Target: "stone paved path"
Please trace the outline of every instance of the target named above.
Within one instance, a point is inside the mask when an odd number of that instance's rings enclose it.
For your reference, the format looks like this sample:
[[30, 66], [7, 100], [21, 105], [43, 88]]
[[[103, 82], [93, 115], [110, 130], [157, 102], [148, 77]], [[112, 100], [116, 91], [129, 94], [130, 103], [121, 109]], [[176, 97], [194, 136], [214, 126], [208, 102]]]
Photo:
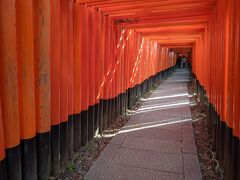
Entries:
[[144, 99], [144, 104], [121, 130], [112, 140], [104, 150], [101, 155], [96, 161], [84, 179], [89, 180], [175, 180], [201, 180], [202, 178], [194, 137], [192, 124], [189, 99], [187, 89], [187, 84], [190, 76], [187, 70], [182, 69], [176, 71], [173, 75], [163, 82], [161, 84], [148, 99]]

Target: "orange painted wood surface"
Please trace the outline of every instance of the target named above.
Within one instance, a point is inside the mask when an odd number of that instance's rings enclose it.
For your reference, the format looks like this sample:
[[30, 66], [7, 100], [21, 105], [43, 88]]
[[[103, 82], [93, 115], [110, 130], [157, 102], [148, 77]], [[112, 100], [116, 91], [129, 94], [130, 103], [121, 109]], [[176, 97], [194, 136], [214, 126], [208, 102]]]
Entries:
[[50, 41], [50, 33], [51, 35], [50, 26], [50, 1], [46, 0], [39, 0], [33, 1], [34, 23], [33, 22], [34, 29], [34, 46], [35, 68], [35, 91], [36, 97], [35, 101], [36, 113], [36, 118], [37, 132], [42, 133], [49, 132], [51, 124], [51, 75], [50, 71], [51, 67]]
[[73, 0], [68, 0], [68, 4], [67, 5], [68, 9], [67, 22], [67, 27], [68, 45], [68, 49], [67, 47], [68, 55], [68, 81], [68, 115], [70, 115], [74, 114], [74, 93], [73, 95], [74, 89], [73, 91], [74, 85], [74, 69], [73, 64], [74, 66], [73, 55], [73, 25], [74, 21], [73, 10]]
[[29, 139], [34, 137], [36, 133], [35, 105], [35, 84], [34, 73], [35, 75], [34, 68], [34, 56], [33, 21], [33, 5], [32, 1], [28, 0], [24, 0], [22, 1], [16, 1], [16, 17], [17, 51], [18, 73], [18, 81], [19, 103], [19, 111], [20, 131], [21, 139]]
[[82, 26], [81, 15], [80, 6], [78, 3], [74, 3], [73, 6], [73, 49], [73, 83], [74, 81], [73, 90], [74, 112], [73, 110], [74, 114], [77, 114], [81, 112], [81, 83], [81, 70], [82, 72], [81, 65], [81, 24]]
[[60, 67], [61, 47], [61, 30], [60, 32], [61, 26], [61, 5], [59, 0], [52, 0], [51, 3], [51, 54], [51, 125], [58, 125], [60, 122]]
[[82, 99], [81, 106], [81, 110], [83, 111], [88, 110], [89, 104], [89, 85], [90, 81], [89, 74], [89, 51], [90, 51], [88, 47], [89, 39], [88, 22], [89, 24], [89, 15], [87, 7], [84, 5], [80, 5], [80, 15], [82, 23], [81, 34], [81, 76], [81, 101]]
[[87, 50], [88, 55], [86, 60], [88, 64], [88, 72], [89, 80], [88, 84], [89, 88], [89, 106], [94, 106], [96, 102], [95, 89], [95, 60], [96, 56], [95, 47], [96, 34], [94, 33], [95, 25], [94, 11], [93, 8], [88, 7], [87, 10], [88, 21], [86, 24], [88, 32], [88, 35]]
[[2, 112], [3, 124], [5, 143], [6, 148], [11, 148], [19, 145], [20, 141], [20, 137], [19, 106], [18, 94], [17, 67], [17, 56], [16, 33], [16, 23], [15, 0], [11, 0], [7, 1], [0, 1], [0, 42], [1, 40], [0, 47], [0, 82], [1, 86], [0, 90], [2, 105]]
[[62, 0], [60, 1], [61, 7], [61, 45], [60, 68], [60, 118], [61, 122], [66, 122], [68, 119], [68, 82], [69, 78], [68, 65], [69, 61], [68, 60], [68, 0]]

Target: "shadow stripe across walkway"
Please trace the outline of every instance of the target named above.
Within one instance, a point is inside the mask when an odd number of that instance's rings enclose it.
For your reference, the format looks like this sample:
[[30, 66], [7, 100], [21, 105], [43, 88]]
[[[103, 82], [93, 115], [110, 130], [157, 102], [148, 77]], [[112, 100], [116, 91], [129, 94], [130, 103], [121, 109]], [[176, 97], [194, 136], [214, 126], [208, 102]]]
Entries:
[[128, 122], [111, 141], [91, 168], [85, 178], [88, 180], [124, 180], [128, 179], [135, 180], [184, 180], [201, 180], [202, 178], [196, 148], [191, 120], [190, 106], [187, 88], [187, 83], [190, 77], [190, 72], [186, 69], [180, 69], [175, 72], [156, 89], [149, 98], [143, 99], [144, 103], [136, 112], [134, 116]]

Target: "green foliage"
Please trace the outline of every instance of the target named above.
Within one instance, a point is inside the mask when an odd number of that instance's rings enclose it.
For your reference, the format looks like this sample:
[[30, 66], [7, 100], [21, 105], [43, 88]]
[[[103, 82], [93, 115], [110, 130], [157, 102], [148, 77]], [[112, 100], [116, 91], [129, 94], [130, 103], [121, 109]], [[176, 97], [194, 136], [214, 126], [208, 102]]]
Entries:
[[73, 172], [76, 171], [77, 167], [75, 166], [77, 165], [72, 162], [70, 162], [66, 165], [65, 170], [69, 172]]

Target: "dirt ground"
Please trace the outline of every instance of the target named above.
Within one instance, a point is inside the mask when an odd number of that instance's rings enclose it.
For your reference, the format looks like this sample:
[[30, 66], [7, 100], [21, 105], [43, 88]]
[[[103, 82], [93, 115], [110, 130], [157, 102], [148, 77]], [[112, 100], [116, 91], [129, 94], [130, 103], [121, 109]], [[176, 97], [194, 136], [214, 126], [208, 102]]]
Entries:
[[194, 94], [194, 81], [192, 81], [188, 83], [188, 89], [190, 97], [191, 110], [193, 121], [193, 125], [195, 137], [200, 164], [203, 177], [203, 180], [219, 180], [223, 179], [222, 174], [221, 175], [222, 170], [219, 166], [218, 162], [215, 158], [215, 153], [212, 148], [212, 141], [211, 137], [208, 132], [206, 118], [206, 114], [205, 109], [203, 103], [200, 102], [198, 93]]

